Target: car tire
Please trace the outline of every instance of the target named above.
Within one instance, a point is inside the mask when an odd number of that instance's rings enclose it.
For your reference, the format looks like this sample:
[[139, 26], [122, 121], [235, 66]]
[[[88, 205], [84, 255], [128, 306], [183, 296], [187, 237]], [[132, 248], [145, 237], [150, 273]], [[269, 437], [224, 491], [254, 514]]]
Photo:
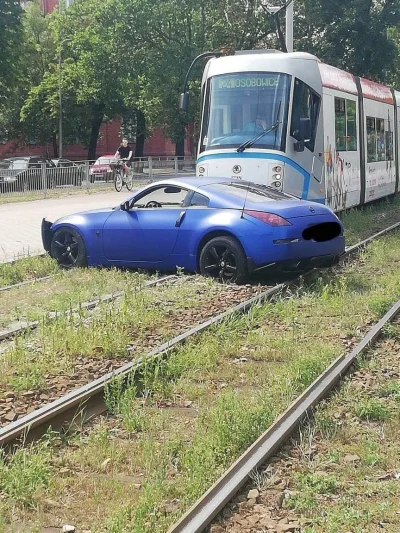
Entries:
[[69, 269], [70, 268], [87, 266], [87, 253], [85, 244], [80, 234], [75, 229], [67, 227], [61, 227], [55, 231], [51, 243], [50, 250], [50, 254], [58, 263], [61, 267]]
[[235, 238], [227, 236], [222, 236], [213, 238], [205, 244], [200, 253], [199, 261], [200, 273], [205, 276], [217, 278], [223, 282], [240, 284], [245, 280], [248, 274], [246, 257], [241, 245]]

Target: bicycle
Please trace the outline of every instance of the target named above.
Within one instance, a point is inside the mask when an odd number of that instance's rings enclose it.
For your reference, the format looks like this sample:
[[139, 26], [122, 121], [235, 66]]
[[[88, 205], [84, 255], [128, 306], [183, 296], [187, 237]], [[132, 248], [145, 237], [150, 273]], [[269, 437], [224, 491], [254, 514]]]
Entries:
[[128, 191], [131, 191], [133, 187], [133, 179], [132, 175], [131, 170], [126, 164], [124, 165], [125, 160], [120, 160], [115, 163], [109, 164], [113, 171], [113, 179], [115, 190], [119, 193], [122, 189], [123, 185], [125, 185]]

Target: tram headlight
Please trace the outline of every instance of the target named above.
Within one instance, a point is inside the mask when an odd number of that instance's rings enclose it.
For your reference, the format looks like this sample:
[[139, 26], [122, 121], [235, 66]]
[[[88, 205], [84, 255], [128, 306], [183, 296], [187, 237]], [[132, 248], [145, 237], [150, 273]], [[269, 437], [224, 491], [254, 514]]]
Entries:
[[281, 176], [282, 178], [281, 174], [274, 174], [273, 177], [274, 180], [281, 180]]
[[281, 181], [273, 181], [272, 184], [274, 186], [277, 188], [281, 188], [282, 186], [282, 185]]

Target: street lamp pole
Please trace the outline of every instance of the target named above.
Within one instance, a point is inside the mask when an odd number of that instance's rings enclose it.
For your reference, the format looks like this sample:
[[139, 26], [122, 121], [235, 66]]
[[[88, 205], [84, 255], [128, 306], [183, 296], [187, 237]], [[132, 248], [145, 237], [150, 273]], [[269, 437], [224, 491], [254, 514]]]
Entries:
[[59, 158], [62, 158], [63, 143], [63, 139], [62, 137], [63, 133], [62, 126], [62, 51], [64, 43], [71, 40], [68, 38], [63, 40], [60, 44], [59, 59], [58, 67], [59, 73]]

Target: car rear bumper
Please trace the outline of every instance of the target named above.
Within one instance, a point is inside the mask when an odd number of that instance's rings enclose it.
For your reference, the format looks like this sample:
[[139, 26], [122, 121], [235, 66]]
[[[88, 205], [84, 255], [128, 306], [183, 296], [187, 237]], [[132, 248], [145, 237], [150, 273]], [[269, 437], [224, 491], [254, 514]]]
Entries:
[[51, 230], [52, 222], [46, 221], [46, 219], [42, 219], [41, 231], [42, 241], [44, 249], [49, 253], [50, 253], [51, 242], [52, 234]]
[[249, 273], [264, 270], [269, 273], [286, 273], [295, 272], [299, 273], [316, 268], [328, 268], [338, 264], [342, 254], [329, 254], [329, 255], [307, 258], [278, 261], [260, 266], [255, 265], [251, 258], [247, 258], [247, 264]]

